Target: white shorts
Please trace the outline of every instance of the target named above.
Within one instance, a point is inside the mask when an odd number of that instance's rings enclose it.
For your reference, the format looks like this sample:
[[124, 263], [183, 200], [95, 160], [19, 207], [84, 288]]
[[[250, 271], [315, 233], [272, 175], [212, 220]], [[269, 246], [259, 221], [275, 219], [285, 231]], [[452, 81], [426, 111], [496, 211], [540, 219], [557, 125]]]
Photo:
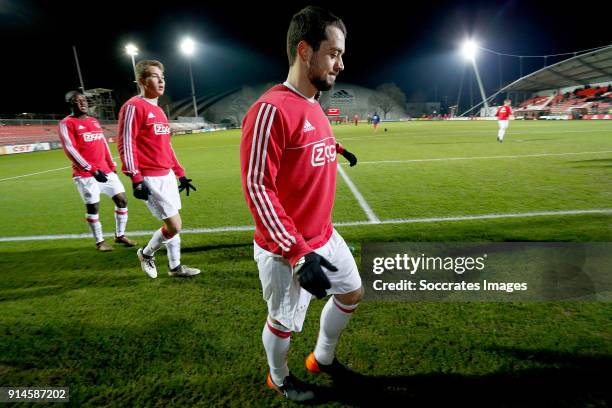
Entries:
[[[255, 243], [254, 248], [254, 258], [257, 263], [263, 292], [263, 298], [267, 303], [269, 316], [279, 322], [292, 331], [300, 333], [312, 295], [300, 286], [297, 276], [293, 276], [292, 269], [287, 259], [263, 249]], [[362, 285], [361, 280], [356, 263], [347, 245], [339, 233], [335, 229], [329, 241], [323, 246], [315, 250], [317, 254], [321, 255], [338, 268], [338, 272], [331, 272], [323, 268], [331, 284], [331, 288], [327, 290], [327, 294], [343, 294], [352, 292], [359, 289]]]
[[104, 183], [99, 182], [93, 177], [74, 177], [73, 179], [79, 193], [86, 205], [87, 204], [94, 204], [100, 202], [100, 192], [110, 197], [113, 197], [118, 194], [126, 192], [116, 173], [112, 172], [112, 173], [107, 174], [108, 181]]
[[498, 120], [498, 124], [499, 128], [504, 130], [507, 129], [508, 125], [509, 125], [509, 121], [507, 120]]
[[167, 176], [145, 176], [144, 180], [151, 192], [146, 204], [153, 216], [161, 220], [167, 219], [177, 214], [181, 208], [181, 201], [178, 189], [178, 184], [174, 173], [171, 169]]

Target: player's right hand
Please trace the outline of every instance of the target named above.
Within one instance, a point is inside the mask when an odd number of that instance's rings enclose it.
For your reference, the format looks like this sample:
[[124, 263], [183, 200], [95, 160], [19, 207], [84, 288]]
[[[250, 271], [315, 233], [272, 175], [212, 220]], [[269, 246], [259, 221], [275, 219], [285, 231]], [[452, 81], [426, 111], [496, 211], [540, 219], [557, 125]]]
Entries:
[[296, 266], [294, 266], [294, 273], [297, 273], [300, 286], [319, 299], [326, 297], [326, 289], [331, 289], [331, 283], [322, 268], [323, 266], [330, 271], [334, 272], [338, 271], [337, 267], [331, 264], [328, 260], [314, 252], [310, 252], [297, 262]]
[[99, 182], [104, 183], [108, 181], [108, 179], [105, 173], [99, 169], [93, 174], [93, 177]]
[[143, 200], [148, 200], [148, 198], [151, 193], [148, 187], [144, 181], [137, 183], [133, 183], [133, 194], [135, 198]]

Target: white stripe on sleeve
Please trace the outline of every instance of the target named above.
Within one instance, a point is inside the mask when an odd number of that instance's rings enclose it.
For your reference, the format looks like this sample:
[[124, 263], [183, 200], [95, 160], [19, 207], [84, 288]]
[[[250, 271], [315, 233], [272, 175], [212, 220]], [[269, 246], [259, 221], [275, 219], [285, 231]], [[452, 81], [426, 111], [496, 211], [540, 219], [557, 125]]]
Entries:
[[261, 156], [261, 138], [270, 111], [271, 105], [263, 103], [260, 108], [254, 128], [247, 178], [247, 187], [251, 198], [256, 208], [258, 214], [262, 222], [268, 231], [272, 239], [285, 251], [289, 251], [291, 243], [284, 238], [282, 236], [273, 221], [258, 190], [258, 186], [254, 185], [255, 176], [258, 172], [259, 163]]
[[69, 153], [79, 165], [87, 171], [91, 169], [91, 165], [85, 160], [74, 146], [71, 141], [66, 124], [62, 121], [60, 124], [60, 133], [66, 149]]

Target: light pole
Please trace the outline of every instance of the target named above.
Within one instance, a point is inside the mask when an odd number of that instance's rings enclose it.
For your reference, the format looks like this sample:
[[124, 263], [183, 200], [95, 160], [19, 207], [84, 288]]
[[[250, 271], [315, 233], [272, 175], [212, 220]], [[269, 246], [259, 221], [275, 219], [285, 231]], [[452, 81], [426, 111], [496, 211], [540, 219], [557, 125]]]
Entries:
[[478, 46], [475, 42], [471, 40], [467, 40], [462, 47], [462, 52], [465, 58], [471, 61], [472, 65], [474, 69], [477, 81], [485, 109], [485, 112], [488, 112], [489, 105], [488, 104], [478, 69], [476, 61], [476, 57]]
[[125, 46], [125, 50], [128, 55], [130, 55], [132, 63], [137, 93], [140, 93], [140, 89], [138, 85], [138, 81], [137, 76], [135, 64], [135, 58], [134, 58], [138, 53], [138, 48], [134, 45], [130, 43]]
[[190, 38], [184, 38], [180, 45], [181, 52], [186, 56], [188, 61], [189, 71], [191, 83], [192, 99], [193, 103], [194, 117], [198, 118], [198, 113], [196, 99], [194, 81], [192, 70], [191, 61], [191, 57], [195, 51], [195, 45], [194, 41]]
[[85, 89], [83, 80], [82, 76], [76, 48], [76, 46], [73, 46], [73, 51], [77, 69], [79, 79], [82, 93], [85, 94]]

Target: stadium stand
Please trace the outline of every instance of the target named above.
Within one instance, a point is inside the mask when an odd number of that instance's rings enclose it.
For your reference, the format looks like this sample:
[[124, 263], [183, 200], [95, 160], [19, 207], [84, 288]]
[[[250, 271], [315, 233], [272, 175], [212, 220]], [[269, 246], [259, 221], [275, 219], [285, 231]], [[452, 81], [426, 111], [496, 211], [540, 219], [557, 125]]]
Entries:
[[[0, 120], [0, 146], [25, 144], [47, 142], [59, 142], [58, 127], [58, 121], [35, 121], [13, 120]], [[110, 123], [100, 123], [107, 138], [114, 138], [118, 130], [118, 126], [116, 122]]]
[[[52, 142], [59, 142], [58, 125], [59, 121], [29, 120], [4, 120], [0, 119], [0, 146], [19, 145]], [[224, 128], [218, 125], [204, 122], [196, 122], [188, 123], [177, 121], [171, 121], [170, 126], [173, 131], [178, 134], [192, 133], [198, 131], [204, 132], [209, 131], [219, 130]], [[118, 131], [118, 125], [116, 121], [101, 121], [101, 125], [105, 135], [109, 142], [114, 142]]]
[[612, 46], [585, 53], [546, 67], [523, 77], [500, 90], [513, 100], [521, 100], [527, 98], [515, 110], [515, 116], [525, 118], [537, 118], [541, 116], [557, 116], [569, 118], [579, 118], [600, 119], [600, 115], [606, 116], [610, 115], [612, 106]]

